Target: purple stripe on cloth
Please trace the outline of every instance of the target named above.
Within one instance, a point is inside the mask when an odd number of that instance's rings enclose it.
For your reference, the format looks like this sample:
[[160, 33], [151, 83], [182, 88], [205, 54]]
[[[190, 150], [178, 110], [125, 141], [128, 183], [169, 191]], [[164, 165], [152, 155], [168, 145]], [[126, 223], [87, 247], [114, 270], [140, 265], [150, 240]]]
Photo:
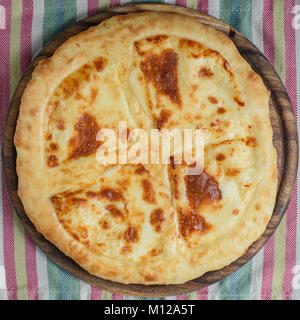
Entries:
[[102, 290], [98, 288], [92, 286], [91, 289], [91, 300], [102, 300]]
[[176, 0], [176, 5], [181, 6], [185, 6], [186, 8], [186, 0]]
[[110, 6], [113, 7], [121, 5], [120, 4], [120, 0], [110, 0]]
[[200, 290], [198, 290], [197, 294], [198, 300], [208, 300], [208, 287], [204, 288]]
[[88, 16], [90, 16], [98, 12], [99, 8], [99, 1], [97, 0], [88, 0]]
[[119, 294], [117, 294], [113, 293], [112, 296], [112, 300], [123, 300], [123, 295]]
[[[264, 49], [264, 53], [270, 62], [274, 65], [274, 58], [275, 54], [274, 43], [274, 36], [273, 13], [273, 0], [264, 0], [263, 17], [263, 33]], [[266, 300], [271, 299], [272, 295], [272, 285], [274, 270], [274, 236], [267, 242], [264, 248], [264, 259], [262, 279], [261, 294], [261, 299]]]
[[[293, 275], [292, 271], [294, 266], [296, 265], [296, 261], [297, 217], [297, 186], [296, 184], [286, 215], [286, 237], [285, 270], [283, 280], [283, 294], [282, 299], [292, 299], [293, 293], [292, 280], [293, 282]], [[296, 5], [294, 0], [285, 1], [285, 12], [284, 16], [285, 26], [285, 33], [286, 65], [285, 83], [287, 91], [291, 100], [295, 114], [297, 115], [297, 82], [296, 59], [296, 44], [295, 31], [291, 23], [294, 16], [291, 9]]]
[[197, 7], [198, 9], [206, 14], [208, 14], [209, 0], [198, 0], [198, 5]]
[[[3, 178], [2, 183], [3, 208], [3, 226], [4, 258], [4, 264], [6, 275], [7, 296], [9, 300], [17, 300], [17, 289], [16, 291], [17, 286], [16, 275], [15, 263], [14, 250], [15, 250], [14, 245], [14, 233], [13, 210], [12, 205], [8, 195], [7, 188], [5, 182]], [[4, 173], [2, 169], [2, 177], [4, 178]]]
[[180, 294], [182, 295], [177, 295], [176, 298], [176, 300], [187, 300], [187, 294]]

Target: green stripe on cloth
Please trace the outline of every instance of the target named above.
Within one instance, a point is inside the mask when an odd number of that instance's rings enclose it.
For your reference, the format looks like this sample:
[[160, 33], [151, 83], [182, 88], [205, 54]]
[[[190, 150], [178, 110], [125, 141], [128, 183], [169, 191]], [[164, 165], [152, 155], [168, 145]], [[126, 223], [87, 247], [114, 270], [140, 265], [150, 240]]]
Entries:
[[[10, 20], [14, 22], [11, 24], [10, 37], [14, 41], [10, 41], [10, 91], [12, 96], [19, 81], [20, 77], [20, 42], [21, 30], [22, 8], [22, 2], [16, 0], [11, 1], [12, 7], [12, 16]], [[27, 291], [27, 278], [25, 260], [25, 240], [24, 229], [15, 212], [13, 217], [14, 225], [14, 246], [15, 268], [16, 272], [17, 292], [18, 299], [23, 300], [28, 300]]]
[[110, 1], [108, 0], [99, 0], [99, 9], [101, 9], [108, 8], [110, 5]]
[[186, 2], [186, 6], [189, 8], [196, 9], [198, 8], [198, 1], [196, 0], [187, 0]]
[[43, 36], [43, 46], [44, 46], [53, 39], [56, 34], [55, 23], [55, 16], [56, 12], [53, 9], [55, 1], [56, 0], [44, 0], [44, 7]]
[[[274, 272], [272, 286], [272, 300], [278, 299], [282, 299], [282, 288], [285, 265], [285, 245], [286, 223], [286, 216], [284, 216], [275, 234], [274, 238], [275, 242], [274, 247]], [[284, 23], [284, 1], [273, 1], [274, 27], [275, 52], [274, 61], [274, 66], [282, 80], [285, 84], [285, 46]]]
[[49, 288], [49, 299], [52, 300], [59, 300], [60, 298], [59, 286], [59, 282], [58, 277], [59, 279], [58, 271], [59, 273], [58, 266], [47, 257], [47, 269]]

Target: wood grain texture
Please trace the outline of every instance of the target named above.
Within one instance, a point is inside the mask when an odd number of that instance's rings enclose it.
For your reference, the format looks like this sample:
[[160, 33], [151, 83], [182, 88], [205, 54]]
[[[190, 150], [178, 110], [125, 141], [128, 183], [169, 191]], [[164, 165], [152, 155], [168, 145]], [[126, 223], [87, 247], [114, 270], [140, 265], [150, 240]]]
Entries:
[[[6, 182], [13, 205], [25, 229], [36, 243], [46, 254], [52, 260], [62, 268], [75, 276], [96, 287], [122, 294], [149, 297], [161, 297], [181, 294], [200, 289], [220, 280], [234, 272], [247, 262], [260, 250], [275, 231], [281, 220], [290, 200], [296, 176], [298, 160], [298, 139], [296, 121], [288, 95], [280, 78], [270, 63], [259, 50], [240, 33], [222, 21], [194, 10], [169, 5], [147, 4], [133, 4], [110, 9], [92, 17], [86, 19], [65, 30], [43, 49], [30, 66], [20, 81], [13, 97], [7, 118], [2, 152]], [[244, 58], [250, 63], [253, 68], [263, 79], [267, 88], [271, 91], [270, 106], [270, 117], [274, 135], [273, 140], [278, 156], [279, 179], [277, 199], [272, 217], [263, 235], [251, 245], [244, 255], [229, 265], [219, 270], [209, 272], [198, 278], [181, 285], [126, 285], [106, 280], [92, 276], [60, 251], [37, 232], [34, 226], [27, 217], [21, 202], [17, 195], [16, 154], [13, 139], [21, 98], [25, 88], [31, 77], [32, 72], [40, 59], [51, 56], [60, 45], [69, 38], [114, 15], [132, 12], [142, 12], [144, 11], [158, 11], [193, 16], [203, 23], [222, 31], [231, 38]]]

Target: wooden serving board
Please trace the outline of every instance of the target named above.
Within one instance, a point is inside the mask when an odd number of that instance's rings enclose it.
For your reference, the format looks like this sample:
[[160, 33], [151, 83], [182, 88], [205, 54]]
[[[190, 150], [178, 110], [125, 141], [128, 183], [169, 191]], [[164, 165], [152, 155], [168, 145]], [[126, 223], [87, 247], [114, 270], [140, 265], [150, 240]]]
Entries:
[[[259, 50], [240, 33], [228, 25], [215, 18], [194, 10], [170, 5], [150, 4], [133, 4], [109, 9], [75, 24], [64, 31], [43, 49], [30, 66], [18, 85], [12, 100], [7, 119], [3, 144], [3, 155], [4, 169], [9, 192], [15, 210], [23, 224], [25, 229], [36, 243], [46, 254], [52, 260], [62, 268], [77, 277], [94, 286], [117, 293], [129, 295], [149, 297], [159, 297], [176, 295], [200, 289], [218, 281], [231, 274], [252, 258], [263, 246], [275, 231], [281, 220], [289, 202], [296, 176], [298, 160], [298, 140], [296, 122], [289, 97], [280, 78], [270, 63]], [[273, 139], [278, 155], [279, 183], [276, 205], [271, 219], [263, 235], [251, 245], [244, 255], [229, 265], [221, 269], [207, 273], [196, 279], [180, 285], [138, 285], [134, 284], [126, 285], [102, 279], [91, 275], [60, 251], [37, 232], [34, 226], [27, 217], [21, 202], [17, 195], [18, 180], [16, 173], [16, 154], [13, 139], [21, 98], [24, 90], [31, 77], [32, 71], [40, 59], [51, 56], [58, 47], [70, 37], [93, 26], [114, 15], [144, 11], [151, 11], [175, 13], [194, 17], [203, 23], [211, 26], [223, 32], [231, 38], [244, 58], [250, 63], [253, 68], [263, 79], [267, 88], [271, 91], [270, 106], [270, 116], [274, 134]]]

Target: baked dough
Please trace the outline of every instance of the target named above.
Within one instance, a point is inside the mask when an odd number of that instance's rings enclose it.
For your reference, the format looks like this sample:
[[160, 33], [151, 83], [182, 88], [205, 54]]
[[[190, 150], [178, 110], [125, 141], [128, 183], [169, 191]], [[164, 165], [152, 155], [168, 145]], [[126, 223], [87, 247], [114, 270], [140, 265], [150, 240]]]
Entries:
[[[138, 13], [113, 17], [69, 39], [55, 51], [52, 57], [41, 61], [35, 69], [23, 95], [14, 139], [17, 151], [18, 194], [30, 219], [41, 233], [64, 253], [90, 273], [99, 277], [123, 283], [158, 284], [180, 284], [227, 265], [241, 256], [264, 231], [272, 214], [277, 190], [277, 157], [272, 142], [272, 131], [269, 115], [269, 94], [261, 79], [241, 56], [232, 41], [222, 33], [202, 24], [194, 18], [174, 14], [156, 13]], [[117, 129], [120, 120], [127, 121], [129, 131], [135, 128], [151, 129], [200, 128], [206, 133], [204, 170], [198, 175], [190, 176], [186, 174], [186, 165], [176, 165], [171, 157], [171, 164], [153, 165], [130, 164], [101, 166], [96, 160], [96, 151], [100, 144], [95, 138], [100, 128]]]

